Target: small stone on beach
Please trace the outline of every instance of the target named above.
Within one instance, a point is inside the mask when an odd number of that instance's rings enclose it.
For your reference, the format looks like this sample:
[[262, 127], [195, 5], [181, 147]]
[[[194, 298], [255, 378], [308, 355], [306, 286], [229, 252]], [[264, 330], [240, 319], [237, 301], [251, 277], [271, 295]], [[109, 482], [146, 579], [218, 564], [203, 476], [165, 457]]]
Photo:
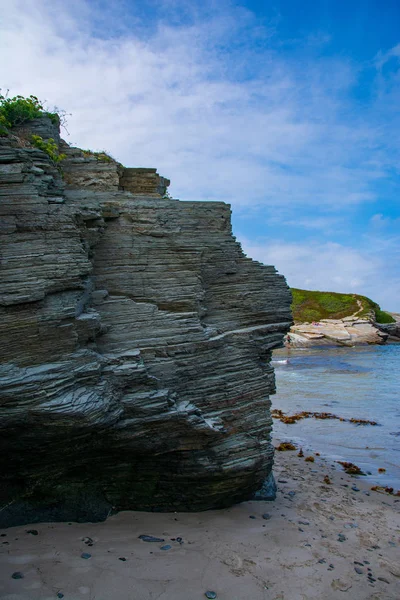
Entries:
[[82, 553], [81, 556], [81, 558], [86, 559], [90, 559], [92, 555], [88, 553]]
[[205, 594], [205, 595], [208, 599], [212, 600], [217, 598], [217, 594], [213, 591], [207, 591]]
[[22, 572], [14, 572], [11, 576], [12, 578], [18, 580], [16, 579], [20, 579], [24, 578], [24, 576]]
[[145, 535], [144, 536], [143, 534], [138, 536], [142, 541], [149, 542], [163, 542], [166, 541], [162, 538], [158, 538], [153, 536]]
[[164, 551], [170, 550], [172, 547], [172, 546], [167, 544], [167, 545], [162, 546], [160, 549]]
[[82, 541], [87, 545], [92, 546], [93, 544], [93, 540], [89, 537], [86, 537], [82, 538]]

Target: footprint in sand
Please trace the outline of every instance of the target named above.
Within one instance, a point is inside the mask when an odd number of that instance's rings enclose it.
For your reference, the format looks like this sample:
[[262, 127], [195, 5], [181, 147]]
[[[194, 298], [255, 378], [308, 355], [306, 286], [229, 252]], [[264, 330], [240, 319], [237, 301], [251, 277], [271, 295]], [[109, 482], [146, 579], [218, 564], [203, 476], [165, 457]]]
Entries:
[[257, 563], [250, 559], [243, 559], [236, 553], [232, 551], [225, 550], [223, 556], [219, 558], [220, 562], [228, 566], [230, 570], [234, 575], [238, 576], [242, 576], [246, 574], [251, 572], [252, 567], [256, 565]]
[[220, 559], [221, 562], [227, 566], [228, 566], [231, 572], [238, 575], [242, 573], [243, 562], [240, 556], [232, 551], [225, 550], [223, 555]]
[[353, 585], [349, 582], [344, 581], [339, 579], [335, 579], [331, 582], [331, 586], [334, 590], [345, 591], [349, 590], [352, 586]]
[[400, 578], [400, 564], [398, 564], [391, 562], [387, 560], [380, 560], [379, 563], [380, 566], [396, 577]]
[[90, 593], [90, 588], [86, 586], [82, 586], [78, 588], [79, 593], [85, 595]]

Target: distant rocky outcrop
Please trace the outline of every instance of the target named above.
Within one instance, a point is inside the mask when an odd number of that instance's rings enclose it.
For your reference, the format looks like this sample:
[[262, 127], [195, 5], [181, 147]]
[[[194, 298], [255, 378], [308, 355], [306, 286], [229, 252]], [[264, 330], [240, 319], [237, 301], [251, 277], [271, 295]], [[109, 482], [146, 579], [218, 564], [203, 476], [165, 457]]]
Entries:
[[396, 322], [395, 315], [381, 310], [378, 304], [364, 296], [353, 294], [346, 294], [292, 289], [293, 299], [292, 308], [295, 321], [285, 339], [285, 345], [289, 347], [296, 347], [320, 345], [339, 345], [350, 346], [368, 344], [383, 344], [389, 341], [400, 341], [400, 327]]
[[379, 330], [388, 335], [387, 342], [400, 342], [400, 313], [389, 312], [388, 314], [393, 318], [393, 322], [389, 323], [375, 323], [375, 325]]
[[286, 337], [286, 345], [292, 347], [298, 347], [316, 345], [335, 345], [350, 346], [368, 344], [382, 344], [386, 342], [388, 338], [388, 334], [366, 319], [360, 319], [348, 317], [340, 320], [327, 319], [314, 323], [307, 323], [294, 325]]
[[[43, 115], [0, 139], [0, 190], [2, 255], [0, 308], [1, 348], [0, 522], [2, 526], [44, 520], [99, 520], [118, 509], [199, 510], [228, 505], [251, 497], [270, 476], [273, 458], [269, 394], [275, 393], [274, 373], [270, 363], [271, 351], [280, 345], [291, 323], [290, 293], [283, 277], [272, 268], [246, 258], [231, 232], [230, 206], [216, 202], [181, 202], [164, 197], [168, 182], [153, 169], [127, 169], [106, 155], [69, 147], [59, 137], [57, 123]], [[32, 134], [54, 139], [66, 157], [59, 168], [46, 153], [28, 143]]]

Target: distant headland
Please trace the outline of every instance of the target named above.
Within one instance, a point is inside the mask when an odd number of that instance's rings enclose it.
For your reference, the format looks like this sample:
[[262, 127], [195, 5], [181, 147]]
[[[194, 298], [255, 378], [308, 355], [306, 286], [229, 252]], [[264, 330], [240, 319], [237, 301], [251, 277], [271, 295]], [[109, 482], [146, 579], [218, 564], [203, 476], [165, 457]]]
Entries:
[[363, 344], [383, 344], [389, 342], [400, 342], [400, 314], [383, 311], [377, 303], [363, 295], [320, 291], [314, 291], [292, 288], [292, 308], [294, 323], [285, 341], [286, 347], [298, 347], [316, 345], [338, 345], [351, 346]]

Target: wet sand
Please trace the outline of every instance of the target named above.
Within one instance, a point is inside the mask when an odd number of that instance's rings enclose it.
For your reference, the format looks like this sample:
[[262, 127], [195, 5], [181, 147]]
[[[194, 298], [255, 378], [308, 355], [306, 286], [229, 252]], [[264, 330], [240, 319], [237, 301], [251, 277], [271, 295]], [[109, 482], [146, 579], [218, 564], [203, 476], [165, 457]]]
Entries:
[[[278, 494], [275, 502], [246, 502], [228, 509], [199, 513], [156, 513], [124, 512], [109, 518], [106, 522], [93, 524], [60, 523], [28, 525], [2, 530], [0, 540], [0, 599], [5, 600], [50, 600], [63, 597], [68, 600], [202, 600], [207, 591], [215, 592], [217, 600], [326, 600], [344, 598], [359, 600], [398, 600], [400, 596], [400, 498], [370, 491], [371, 483], [345, 474], [338, 464], [316, 455], [314, 464], [290, 452], [276, 452], [275, 474], [278, 484]], [[138, 538], [143, 534], [161, 537], [165, 542], [147, 542]], [[329, 486], [323, 482], [325, 474], [333, 481]], [[22, 573], [23, 579], [12, 579], [13, 573]], [[90, 558], [81, 558], [84, 553], [91, 554]]]

